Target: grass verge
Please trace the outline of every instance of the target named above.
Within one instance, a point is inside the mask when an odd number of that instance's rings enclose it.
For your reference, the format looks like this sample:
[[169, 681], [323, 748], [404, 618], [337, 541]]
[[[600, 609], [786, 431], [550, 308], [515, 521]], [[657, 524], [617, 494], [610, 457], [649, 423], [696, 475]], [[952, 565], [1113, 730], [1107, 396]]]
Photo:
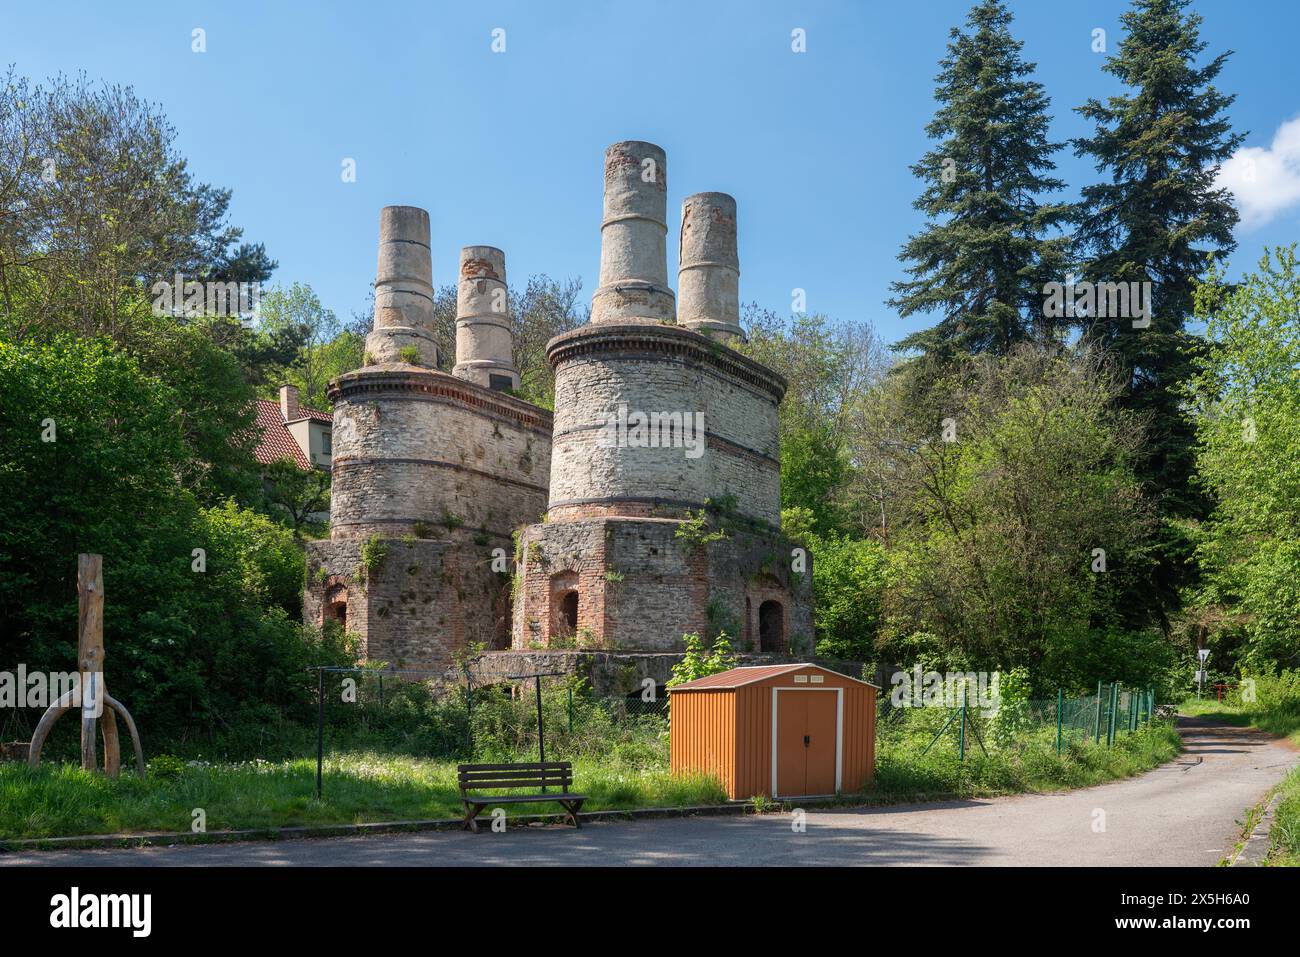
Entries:
[[[0, 765], [0, 839], [156, 831], [190, 832], [195, 809], [203, 809], [207, 831], [460, 817], [461, 813], [454, 762], [360, 752], [334, 755], [325, 762], [322, 800], [315, 800], [315, 760], [210, 764], [192, 761], [172, 776], [140, 778], [127, 772], [114, 781], [70, 765], [44, 765], [34, 770], [23, 764]], [[626, 765], [616, 760], [579, 758], [574, 761], [575, 778], [582, 793], [590, 796], [584, 810], [620, 810], [644, 807], [679, 807], [719, 803], [725, 798], [716, 780], [706, 776], [670, 777], [667, 768]], [[537, 814], [560, 810], [558, 805], [539, 804], [508, 807], [507, 813]]]
[[[196, 809], [202, 809], [208, 831], [450, 818], [461, 815], [454, 762], [360, 751], [334, 754], [325, 762], [323, 800], [315, 800], [315, 761], [221, 763], [177, 762], [142, 780], [127, 772], [114, 781], [67, 764], [31, 769], [22, 764], [0, 765], [0, 840], [157, 831], [190, 832]], [[965, 763], [939, 749], [923, 756], [908, 742], [885, 743], [878, 758], [877, 788], [863, 795], [844, 795], [845, 804], [1000, 794], [1080, 787], [1139, 773], [1174, 757], [1178, 751], [1178, 737], [1168, 723], [1155, 724], [1118, 739], [1113, 749], [1072, 741], [1057, 758], [1053, 735], [1031, 734], [1011, 749], [968, 755]], [[724, 803], [725, 796], [716, 779], [706, 776], [670, 777], [666, 760], [649, 762], [608, 756], [574, 759], [577, 789], [591, 797], [584, 810], [626, 810], [650, 807], [684, 807]], [[558, 806], [528, 805], [507, 808], [507, 814], [532, 814], [558, 810]]]
[[1055, 729], [1042, 729], [1026, 735], [1009, 748], [989, 748], [987, 755], [975, 745], [968, 746], [966, 760], [960, 763], [955, 756], [936, 747], [923, 755], [916, 736], [893, 742], [883, 739], [877, 755], [876, 791], [886, 795], [893, 793], [943, 792], [969, 797], [1058, 790], [1085, 787], [1139, 774], [1175, 758], [1181, 752], [1181, 740], [1171, 721], [1154, 721], [1136, 731], [1118, 735], [1112, 747], [1093, 744], [1077, 733], [1064, 740], [1060, 756], [1056, 753]]

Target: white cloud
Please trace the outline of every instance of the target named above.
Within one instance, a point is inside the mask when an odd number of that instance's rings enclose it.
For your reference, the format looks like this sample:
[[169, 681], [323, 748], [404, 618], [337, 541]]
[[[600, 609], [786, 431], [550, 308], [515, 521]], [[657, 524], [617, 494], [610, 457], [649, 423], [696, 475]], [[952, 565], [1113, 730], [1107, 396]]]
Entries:
[[1289, 208], [1300, 204], [1300, 116], [1282, 124], [1276, 132], [1270, 148], [1254, 147], [1241, 148], [1221, 166], [1217, 179], [1217, 185], [1228, 188], [1234, 195], [1241, 215], [1241, 226], [1247, 229], [1262, 226]]

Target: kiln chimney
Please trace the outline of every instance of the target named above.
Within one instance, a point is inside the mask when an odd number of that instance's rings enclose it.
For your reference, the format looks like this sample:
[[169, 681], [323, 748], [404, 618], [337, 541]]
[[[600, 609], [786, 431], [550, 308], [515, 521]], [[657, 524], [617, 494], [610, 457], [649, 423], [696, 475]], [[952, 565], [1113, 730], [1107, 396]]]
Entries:
[[738, 265], [736, 213], [736, 202], [729, 194], [705, 191], [686, 198], [682, 206], [678, 285], [679, 303], [677, 321], [679, 325], [721, 339], [744, 336], [739, 322]]
[[514, 365], [504, 253], [500, 249], [489, 246], [468, 246], [461, 249], [457, 301], [456, 338], [456, 363], [451, 373], [455, 376], [495, 390], [518, 389], [520, 382], [518, 370]]
[[644, 322], [672, 322], [675, 314], [674, 296], [666, 281], [666, 156], [660, 147], [639, 140], [613, 143], [605, 152], [604, 193], [599, 284], [593, 297], [591, 323]]
[[412, 206], [388, 206], [381, 209], [378, 264], [375, 288], [375, 311], [373, 328], [366, 341], [366, 365], [404, 363], [437, 368], [440, 359], [433, 333], [433, 297], [430, 246], [430, 223], [427, 211]]

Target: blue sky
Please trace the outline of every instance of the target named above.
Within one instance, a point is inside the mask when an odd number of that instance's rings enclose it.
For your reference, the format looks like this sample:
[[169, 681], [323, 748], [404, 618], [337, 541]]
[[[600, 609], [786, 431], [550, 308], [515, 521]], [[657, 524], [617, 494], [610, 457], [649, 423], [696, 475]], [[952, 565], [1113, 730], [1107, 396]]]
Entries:
[[[897, 248], [922, 222], [910, 205], [919, 188], [908, 168], [926, 149], [923, 127], [933, 113], [933, 79], [951, 26], [963, 22], [969, 1], [870, 2], [410, 3], [66, 2], [55, 5], [7, 1], [0, 61], [37, 80], [61, 71], [126, 84], [165, 107], [198, 179], [234, 189], [231, 218], [280, 262], [275, 282], [308, 281], [342, 319], [363, 308], [375, 267], [378, 212], [383, 204], [419, 204], [431, 213], [435, 283], [453, 282], [459, 247], [478, 242], [502, 247], [513, 284], [534, 273], [581, 278], [589, 298], [598, 271], [602, 149], [620, 139], [649, 139], [668, 151], [669, 235], [675, 237], [681, 198], [703, 189], [730, 192], [739, 203], [741, 298], [787, 313], [793, 287], [806, 289], [808, 309], [842, 319], [869, 319], [890, 342], [927, 323], [924, 318], [899, 319], [884, 303], [890, 282], [901, 277]], [[1300, 240], [1300, 121], [1300, 76], [1293, 44], [1300, 31], [1300, 5], [1290, 0], [1199, 0], [1209, 52], [1237, 51], [1220, 77], [1221, 88], [1239, 95], [1230, 117], [1248, 137], [1235, 181], [1251, 214], [1229, 269], [1253, 266], [1264, 246]], [[1052, 99], [1056, 139], [1088, 132], [1071, 107], [1119, 91], [1091, 49], [1093, 28], [1104, 28], [1112, 51], [1120, 38], [1121, 0], [1012, 0], [1017, 32]], [[1059, 158], [1061, 174], [1075, 189], [1092, 178], [1091, 167], [1066, 151]], [[806, 30], [807, 53], [790, 51], [794, 28]], [[206, 53], [192, 53], [192, 30], [206, 31]], [[344, 158], [356, 160], [356, 183], [340, 179]], [[492, 30], [505, 30], [505, 53], [492, 53]]]

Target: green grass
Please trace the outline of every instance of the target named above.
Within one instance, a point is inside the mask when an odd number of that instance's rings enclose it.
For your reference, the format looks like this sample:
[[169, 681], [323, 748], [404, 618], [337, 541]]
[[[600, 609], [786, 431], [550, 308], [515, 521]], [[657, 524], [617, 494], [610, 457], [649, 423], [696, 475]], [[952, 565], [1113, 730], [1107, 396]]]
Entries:
[[1272, 851], [1268, 863], [1280, 866], [1300, 867], [1300, 768], [1295, 768], [1278, 787], [1282, 797], [1275, 811], [1274, 820], [1270, 830]]
[[[207, 830], [259, 828], [460, 817], [455, 763], [363, 752], [332, 756], [325, 762], [323, 800], [315, 800], [315, 760], [208, 764], [192, 761], [175, 778], [139, 777], [125, 772], [114, 781], [70, 765], [45, 765], [33, 770], [23, 764], [0, 764], [0, 839], [156, 831], [190, 831], [193, 809], [204, 809]], [[608, 759], [579, 758], [574, 761], [575, 789], [591, 797], [584, 810], [672, 807], [719, 803], [725, 798], [717, 781], [707, 777], [670, 777], [666, 767], [649, 767]], [[559, 812], [558, 805], [510, 806], [508, 813], [529, 814]]]
[[1094, 744], [1076, 732], [1064, 741], [1061, 756], [1056, 755], [1055, 728], [1044, 728], [1024, 734], [1012, 747], [1001, 749], [990, 748], [987, 757], [973, 741], [969, 741], [964, 763], [958, 760], [951, 742], [941, 741], [927, 754], [920, 754], [927, 740], [915, 735], [900, 736], [898, 741], [883, 740], [877, 754], [876, 791], [881, 794], [915, 795], [931, 792], [978, 796], [1047, 791], [1085, 787], [1141, 773], [1175, 758], [1181, 751], [1181, 741], [1171, 721], [1154, 721], [1135, 732], [1118, 734], [1112, 747]]
[[[433, 758], [396, 754], [387, 748], [338, 747], [325, 761], [323, 799], [315, 800], [315, 759], [204, 762], [156, 757], [143, 781], [127, 771], [114, 781], [71, 764], [48, 763], [34, 770], [17, 763], [0, 764], [0, 840], [102, 834], [190, 831], [195, 808], [205, 811], [207, 831], [455, 818], [461, 816], [454, 758]], [[1139, 773], [1175, 757], [1180, 741], [1170, 722], [1155, 722], [1133, 734], [1121, 733], [1112, 747], [1093, 745], [1077, 734], [1057, 757], [1054, 727], [1026, 731], [1010, 746], [983, 755], [972, 739], [965, 762], [958, 761], [951, 741], [941, 741], [927, 754], [920, 753], [932, 736], [929, 725], [944, 715], [916, 714], [899, 726], [881, 729], [875, 789], [843, 797], [841, 803], [890, 802], [953, 795], [980, 796], [1083, 787]], [[600, 726], [601, 752], [577, 752], [574, 762], [575, 789], [590, 796], [585, 810], [625, 810], [649, 807], [681, 807], [724, 803], [725, 796], [716, 779], [705, 776], [674, 777], [669, 774], [667, 744], [659, 726], [634, 722], [616, 734]], [[507, 807], [511, 815], [558, 812], [558, 805], [539, 804]], [[509, 760], [526, 751], [510, 750], [511, 735], [498, 732], [503, 752], [487, 760]]]

